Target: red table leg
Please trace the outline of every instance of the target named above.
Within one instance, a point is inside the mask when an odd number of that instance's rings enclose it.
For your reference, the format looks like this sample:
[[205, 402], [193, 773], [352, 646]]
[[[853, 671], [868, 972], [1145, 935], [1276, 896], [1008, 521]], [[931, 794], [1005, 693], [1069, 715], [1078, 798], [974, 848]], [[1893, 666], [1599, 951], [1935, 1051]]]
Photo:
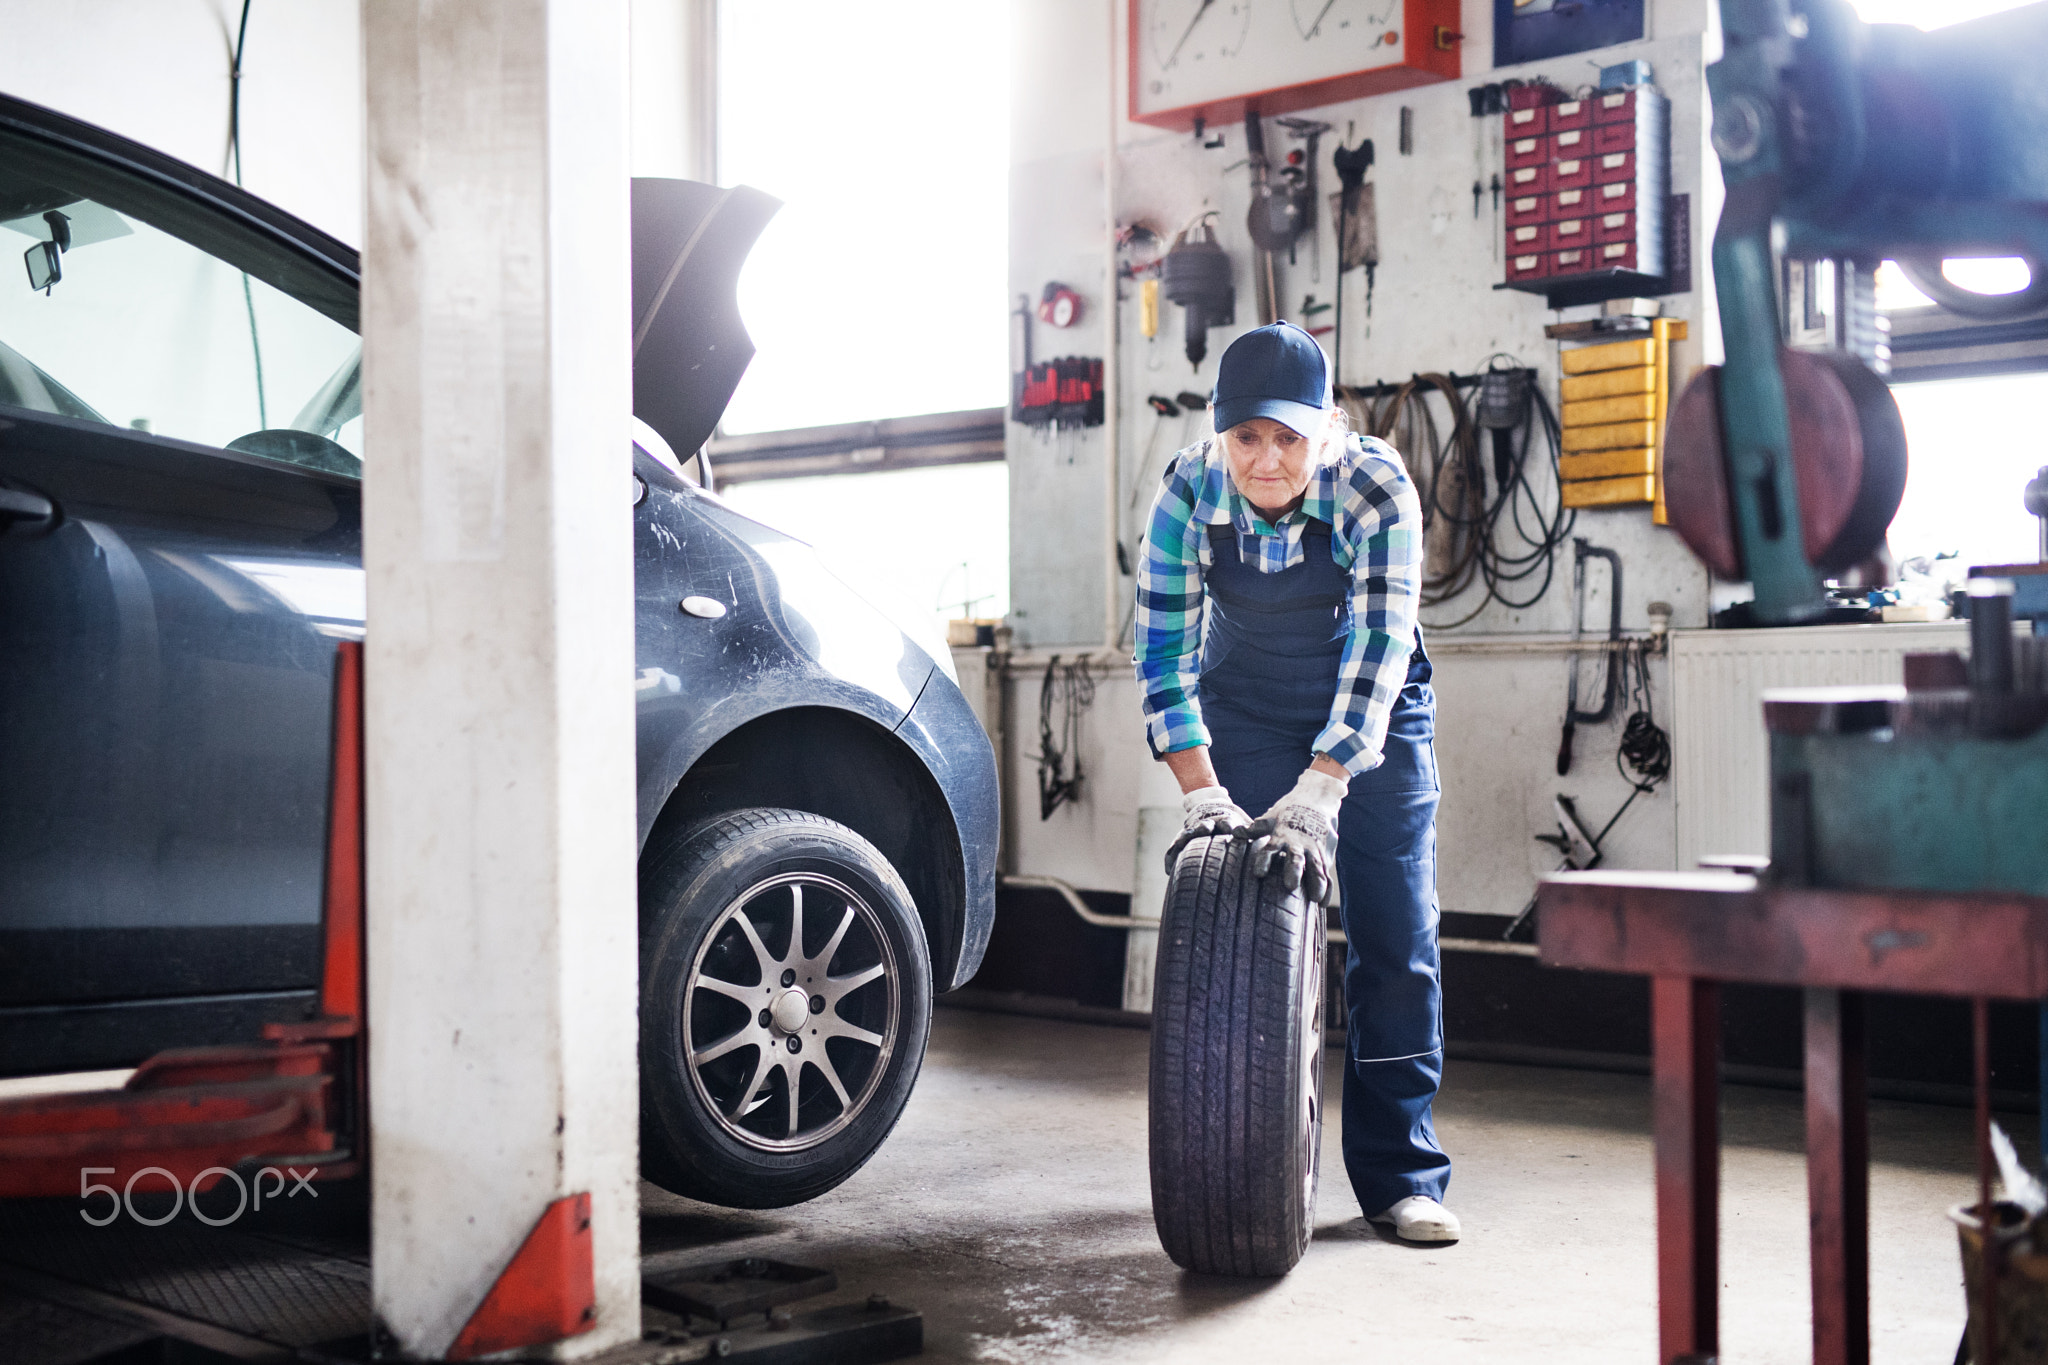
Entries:
[[1713, 1357], [1718, 1351], [1717, 1261], [1719, 1145], [1719, 984], [1691, 978], [1659, 976], [1652, 982], [1653, 1126], [1655, 1143], [1660, 1337], [1660, 1362], [1669, 1365], [1697, 1356]]
[[1815, 1365], [1867, 1365], [1869, 1358], [1868, 1225], [1868, 1140], [1864, 1000], [1860, 993], [1810, 987], [1805, 992], [1805, 1082], [1812, 1294], [1813, 1358]]

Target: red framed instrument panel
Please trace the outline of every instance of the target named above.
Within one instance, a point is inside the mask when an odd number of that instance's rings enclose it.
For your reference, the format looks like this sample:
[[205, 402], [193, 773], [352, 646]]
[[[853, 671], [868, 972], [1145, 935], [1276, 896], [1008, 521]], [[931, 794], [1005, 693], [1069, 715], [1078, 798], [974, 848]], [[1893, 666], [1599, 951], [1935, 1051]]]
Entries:
[[1127, 114], [1131, 122], [1191, 133], [1198, 118], [1209, 128], [1242, 121], [1248, 108], [1270, 117], [1372, 95], [1457, 79], [1462, 75], [1460, 7], [1456, 0], [1403, 0], [1399, 61], [1388, 66], [1145, 113], [1138, 109], [1140, 81], [1138, 42], [1139, 0], [1127, 0], [1125, 34], [1127, 53]]

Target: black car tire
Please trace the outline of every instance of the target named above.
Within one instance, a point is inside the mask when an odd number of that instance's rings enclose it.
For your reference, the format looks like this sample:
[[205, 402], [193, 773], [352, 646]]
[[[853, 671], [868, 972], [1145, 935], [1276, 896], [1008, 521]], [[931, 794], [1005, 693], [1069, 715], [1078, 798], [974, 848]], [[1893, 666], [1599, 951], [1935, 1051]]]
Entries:
[[1313, 1228], [1321, 1121], [1323, 916], [1298, 893], [1252, 875], [1250, 843], [1213, 837], [1190, 842], [1176, 862], [1163, 911], [1155, 975], [1149, 1091], [1150, 1166], [1155, 1226], [1172, 1261], [1189, 1271], [1232, 1276], [1278, 1276], [1287, 1273], [1305, 1253]]
[[[796, 810], [752, 807], [680, 829], [648, 847], [641, 865], [641, 1167], [644, 1177], [679, 1195], [734, 1208], [780, 1208], [814, 1198], [846, 1180], [869, 1159], [896, 1124], [917, 1079], [929, 1034], [932, 982], [928, 950], [911, 895], [895, 869], [863, 837], [831, 820]], [[795, 946], [791, 926], [800, 913], [805, 940]], [[797, 1077], [794, 1113], [789, 1102], [791, 1077]]]

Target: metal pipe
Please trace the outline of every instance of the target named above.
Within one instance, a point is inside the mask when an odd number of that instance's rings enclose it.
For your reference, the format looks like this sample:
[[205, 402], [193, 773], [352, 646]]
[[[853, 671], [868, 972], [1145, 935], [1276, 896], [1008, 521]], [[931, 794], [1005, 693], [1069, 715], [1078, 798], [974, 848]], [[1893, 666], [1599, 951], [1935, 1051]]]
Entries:
[[[1614, 640], [1598, 639], [1582, 640], [1574, 644], [1568, 635], [1554, 635], [1447, 638], [1441, 636], [1433, 637], [1429, 647], [1432, 657], [1463, 655], [1542, 656], [1610, 652], [1642, 644], [1654, 656], [1667, 651], [1670, 633], [1629, 634]], [[1130, 659], [1124, 651], [1116, 651], [1106, 655], [1059, 656], [1064, 663], [1084, 664], [1091, 672], [1103, 676], [1132, 676]], [[1014, 673], [1042, 669], [1055, 657], [1048, 652], [1019, 650], [1009, 653], [1001, 666]]]
[[1060, 878], [1031, 874], [1004, 874], [999, 879], [999, 885], [1054, 891], [1059, 894], [1073, 912], [1084, 922], [1094, 926], [1121, 930], [1144, 929], [1157, 930], [1160, 924], [1159, 920], [1126, 915], [1122, 916], [1102, 914], [1088, 906], [1075, 887]]
[[[1121, 930], [1159, 930], [1161, 920], [1127, 915], [1107, 915], [1090, 908], [1073, 885], [1059, 878], [1033, 874], [1004, 874], [999, 879], [1000, 885], [1057, 892], [1077, 917], [1092, 926]], [[1438, 941], [1444, 950], [1500, 955], [1536, 957], [1539, 949], [1533, 944], [1445, 936]], [[1326, 942], [1340, 945], [1347, 941], [1341, 928], [1327, 928]]]

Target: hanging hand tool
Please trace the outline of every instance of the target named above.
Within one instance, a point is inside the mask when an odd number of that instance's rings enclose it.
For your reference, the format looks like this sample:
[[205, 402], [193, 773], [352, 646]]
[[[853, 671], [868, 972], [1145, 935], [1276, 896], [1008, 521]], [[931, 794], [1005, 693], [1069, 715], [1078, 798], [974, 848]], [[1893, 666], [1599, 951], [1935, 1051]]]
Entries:
[[[1182, 408], [1171, 399], [1155, 394], [1147, 397], [1146, 402], [1155, 413], [1155, 421], [1139, 464], [1133, 472], [1128, 500], [1123, 519], [1128, 524], [1136, 514], [1140, 500], [1147, 485], [1147, 480], [1160, 431], [1166, 418], [1181, 415]], [[1120, 569], [1125, 576], [1132, 575], [1134, 557], [1121, 533], [1117, 545], [1117, 556]], [[1140, 528], [1133, 540], [1142, 540], [1144, 529]]]
[[1338, 146], [1333, 153], [1333, 165], [1341, 187], [1335, 198], [1338, 220], [1337, 299], [1332, 373], [1334, 382], [1342, 383], [1343, 305], [1343, 274], [1360, 265], [1367, 270], [1367, 304], [1369, 317], [1373, 274], [1378, 260], [1376, 221], [1371, 187], [1365, 184], [1366, 171], [1374, 164], [1374, 147], [1369, 138], [1352, 147]]
[[1202, 212], [1183, 229], [1160, 264], [1161, 285], [1168, 299], [1184, 308], [1185, 354], [1197, 370], [1207, 353], [1206, 333], [1211, 327], [1234, 322], [1234, 290], [1230, 260], [1216, 240], [1212, 223], [1216, 210]]
[[1276, 186], [1265, 146], [1261, 116], [1256, 110], [1246, 110], [1245, 127], [1251, 183], [1251, 201], [1247, 216], [1247, 229], [1256, 250], [1254, 272], [1257, 310], [1261, 326], [1278, 321], [1277, 251], [1291, 248], [1301, 229], [1302, 212], [1299, 202], [1283, 183]]
[[1586, 559], [1598, 557], [1607, 560], [1610, 572], [1610, 618], [1605, 655], [1605, 676], [1602, 705], [1594, 712], [1578, 709], [1579, 653], [1575, 650], [1570, 654], [1567, 706], [1556, 764], [1557, 775], [1567, 775], [1571, 767], [1573, 742], [1577, 723], [1604, 724], [1613, 714], [1617, 692], [1617, 651], [1621, 637], [1622, 569], [1618, 554], [1610, 549], [1592, 546], [1585, 538], [1574, 538], [1574, 576], [1575, 610], [1572, 637], [1575, 646], [1583, 636], [1586, 593]]
[[1495, 368], [1490, 364], [1481, 377], [1477, 406], [1476, 424], [1491, 431], [1493, 466], [1498, 497], [1504, 500], [1508, 497], [1515, 470], [1513, 435], [1527, 423], [1531, 407], [1532, 371], [1520, 368]]
[[1182, 409], [1171, 399], [1156, 394], [1148, 396], [1146, 402], [1155, 413], [1155, 422], [1148, 439], [1139, 464], [1133, 475], [1130, 507], [1134, 511], [1150, 466], [1165, 418], [1181, 415]]
[[[1290, 150], [1280, 174], [1285, 181], [1286, 192], [1298, 207], [1296, 234], [1308, 233], [1312, 257], [1311, 282], [1320, 283], [1320, 238], [1315, 232], [1315, 212], [1317, 193], [1317, 165], [1320, 135], [1333, 129], [1331, 124], [1315, 120], [1283, 116], [1274, 121], [1287, 130], [1292, 139], [1306, 143], [1305, 149]], [[1289, 243], [1290, 265], [1294, 262], [1294, 245]]]
[[1209, 406], [1209, 396], [1184, 390], [1173, 396], [1186, 415], [1180, 444], [1183, 448], [1198, 438], [1195, 433], [1199, 426], [1198, 419], [1206, 419]]
[[1486, 86], [1474, 86], [1467, 91], [1472, 122], [1474, 179], [1472, 183], [1473, 217], [1475, 221], [1479, 218], [1484, 192], [1485, 165], [1484, 160], [1486, 101]]
[[1332, 333], [1335, 329], [1332, 324], [1311, 325], [1312, 320], [1321, 314], [1331, 312], [1334, 306], [1327, 302], [1319, 302], [1314, 294], [1305, 294], [1298, 311], [1302, 326], [1314, 337]]

